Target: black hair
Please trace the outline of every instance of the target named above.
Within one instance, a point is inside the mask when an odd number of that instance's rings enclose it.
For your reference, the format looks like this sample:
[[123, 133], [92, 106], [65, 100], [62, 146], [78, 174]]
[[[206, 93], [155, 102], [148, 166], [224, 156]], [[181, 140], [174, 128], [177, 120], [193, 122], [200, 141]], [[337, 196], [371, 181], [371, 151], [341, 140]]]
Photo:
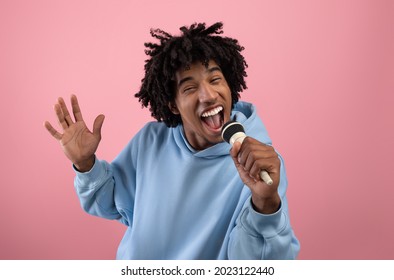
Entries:
[[174, 103], [176, 91], [175, 74], [178, 70], [189, 68], [192, 63], [199, 61], [207, 67], [210, 59], [214, 60], [220, 67], [231, 91], [232, 99], [232, 107], [239, 99], [239, 93], [247, 88], [245, 81], [247, 64], [241, 53], [245, 48], [240, 46], [237, 40], [232, 38], [219, 36], [222, 32], [223, 23], [218, 22], [207, 28], [205, 23], [195, 23], [188, 27], [184, 26], [180, 28], [182, 33], [181, 36], [174, 36], [160, 29], [150, 29], [151, 36], [159, 40], [161, 44], [151, 43], [144, 43], [146, 48], [145, 53], [151, 57], [145, 61], [144, 69], [145, 73], [140, 90], [135, 96], [139, 99], [143, 107], [149, 107], [152, 116], [159, 122], [163, 121], [168, 127], [174, 127], [182, 123], [180, 115], [173, 114], [168, 106]]

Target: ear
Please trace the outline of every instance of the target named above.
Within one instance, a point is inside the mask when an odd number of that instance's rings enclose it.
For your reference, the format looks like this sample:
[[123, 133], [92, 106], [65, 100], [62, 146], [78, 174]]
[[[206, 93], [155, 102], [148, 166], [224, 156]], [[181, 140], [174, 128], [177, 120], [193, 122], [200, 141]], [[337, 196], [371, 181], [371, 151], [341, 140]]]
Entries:
[[171, 112], [176, 115], [179, 115], [180, 113], [175, 103], [170, 102], [169, 104], [168, 102], [168, 106]]

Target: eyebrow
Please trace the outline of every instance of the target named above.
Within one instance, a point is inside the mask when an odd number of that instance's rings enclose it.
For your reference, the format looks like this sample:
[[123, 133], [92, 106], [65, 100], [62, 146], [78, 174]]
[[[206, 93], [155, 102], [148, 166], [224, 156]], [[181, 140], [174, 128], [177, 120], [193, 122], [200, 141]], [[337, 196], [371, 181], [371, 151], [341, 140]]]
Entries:
[[[212, 73], [216, 71], [218, 71], [222, 73], [222, 71], [220, 67], [219, 66], [216, 66], [212, 67], [208, 69], [207, 70], [208, 73]], [[189, 76], [187, 77], [186, 77], [180, 80], [178, 84], [178, 88], [184, 83], [190, 80], [193, 80], [193, 77]]]

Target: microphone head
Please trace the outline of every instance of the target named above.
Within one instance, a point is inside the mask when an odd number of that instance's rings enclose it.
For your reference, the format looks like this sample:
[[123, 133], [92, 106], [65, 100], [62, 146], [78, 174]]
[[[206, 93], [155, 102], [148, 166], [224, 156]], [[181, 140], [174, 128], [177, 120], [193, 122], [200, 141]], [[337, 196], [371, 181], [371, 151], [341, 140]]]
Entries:
[[222, 128], [222, 136], [223, 140], [229, 143], [231, 138], [235, 133], [242, 132], [244, 133], [245, 132], [244, 128], [241, 123], [240, 123], [236, 121], [230, 121], [226, 123], [225, 123]]

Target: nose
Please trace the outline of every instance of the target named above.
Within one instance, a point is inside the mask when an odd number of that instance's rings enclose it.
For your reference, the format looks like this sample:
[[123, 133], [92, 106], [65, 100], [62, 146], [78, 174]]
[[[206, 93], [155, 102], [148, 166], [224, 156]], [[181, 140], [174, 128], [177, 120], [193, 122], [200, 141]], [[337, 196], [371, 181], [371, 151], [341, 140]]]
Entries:
[[199, 95], [199, 101], [202, 103], [210, 103], [215, 102], [218, 96], [218, 93], [214, 90], [210, 84], [204, 83], [200, 86]]

